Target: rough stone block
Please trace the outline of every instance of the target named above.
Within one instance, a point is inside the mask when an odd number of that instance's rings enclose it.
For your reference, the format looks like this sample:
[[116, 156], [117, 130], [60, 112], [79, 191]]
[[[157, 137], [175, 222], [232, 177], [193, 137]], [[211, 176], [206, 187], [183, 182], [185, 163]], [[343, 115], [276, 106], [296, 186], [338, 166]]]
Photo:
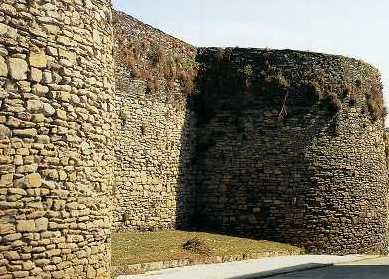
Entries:
[[32, 89], [32, 93], [33, 93], [38, 96], [42, 96], [42, 97], [46, 95], [49, 91], [49, 88], [46, 86], [44, 86], [40, 84], [37, 84], [33, 85]]
[[5, 139], [10, 137], [11, 135], [11, 131], [7, 126], [0, 124], [0, 139]]
[[10, 242], [21, 239], [22, 238], [22, 234], [20, 233], [12, 233], [14, 234], [9, 234], [4, 236], [3, 239], [6, 241]]
[[35, 50], [30, 52], [29, 61], [31, 67], [39, 68], [43, 68], [47, 67], [47, 58], [45, 53], [43, 49], [35, 49]]
[[0, 76], [5, 77], [8, 75], [8, 67], [6, 63], [5, 58], [2, 56], [0, 56]]
[[0, 221], [0, 235], [5, 235], [12, 234], [16, 233], [16, 228], [14, 224], [5, 222], [4, 221]]
[[67, 115], [65, 111], [60, 109], [57, 109], [56, 112], [56, 114], [58, 118], [63, 120], [67, 120]]
[[11, 77], [16, 80], [25, 80], [27, 79], [28, 65], [26, 61], [22, 59], [18, 58], [14, 58], [10, 57], [8, 62], [9, 66], [9, 72]]
[[28, 111], [33, 113], [40, 112], [42, 110], [43, 106], [42, 102], [39, 100], [28, 100], [27, 103], [27, 109]]
[[56, 111], [51, 105], [47, 103], [43, 103], [43, 110], [45, 115], [47, 116], [51, 116], [55, 114], [56, 112]]
[[36, 232], [36, 225], [34, 220], [17, 220], [16, 223], [16, 230], [19, 232]]
[[25, 137], [33, 137], [37, 136], [37, 130], [33, 128], [29, 128], [31, 129], [17, 129], [13, 130], [13, 134], [14, 136]]
[[38, 83], [42, 81], [43, 76], [43, 72], [40, 70], [36, 68], [31, 68], [30, 77], [31, 75], [31, 81]]
[[42, 183], [42, 180], [40, 174], [36, 173], [31, 173], [33, 174], [26, 175], [25, 179], [25, 183], [27, 188], [37, 188], [41, 187]]
[[20, 258], [20, 256], [18, 252], [16, 251], [7, 251], [4, 253], [4, 257], [9, 260], [19, 260]]
[[40, 218], [35, 220], [36, 227], [36, 231], [40, 232], [45, 231], [48, 229], [48, 222], [49, 222], [47, 218]]

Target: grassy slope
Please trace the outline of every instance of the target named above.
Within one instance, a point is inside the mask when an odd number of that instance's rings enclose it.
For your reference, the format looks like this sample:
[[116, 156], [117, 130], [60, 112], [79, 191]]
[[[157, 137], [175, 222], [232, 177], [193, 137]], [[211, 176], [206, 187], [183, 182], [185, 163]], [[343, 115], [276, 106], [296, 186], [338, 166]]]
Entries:
[[152, 262], [182, 259], [206, 259], [208, 255], [201, 255], [189, 252], [182, 249], [182, 244], [188, 240], [196, 237], [204, 242], [211, 250], [210, 256], [227, 256], [247, 254], [271, 252], [300, 252], [299, 248], [290, 245], [261, 240], [255, 240], [208, 233], [196, 232], [172, 231], [164, 231], [160, 232], [152, 232], [140, 233], [136, 232], [114, 233], [112, 241], [112, 265], [115, 266]]

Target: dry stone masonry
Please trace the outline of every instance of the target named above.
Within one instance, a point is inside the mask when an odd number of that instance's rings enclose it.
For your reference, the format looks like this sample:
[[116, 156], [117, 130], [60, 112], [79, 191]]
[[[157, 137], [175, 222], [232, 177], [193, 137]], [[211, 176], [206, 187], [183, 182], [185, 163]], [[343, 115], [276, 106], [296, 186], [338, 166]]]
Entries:
[[[233, 49], [207, 49], [200, 51], [199, 60], [202, 66], [200, 81], [201, 92], [196, 103], [198, 117], [196, 159], [197, 224], [230, 233], [297, 244], [314, 253], [346, 254], [355, 253], [377, 253], [386, 251], [388, 176], [385, 153], [383, 119], [378, 117], [382, 112], [382, 90], [377, 70], [363, 62], [342, 57], [292, 51], [284, 51]], [[221, 76], [224, 82], [220, 83]]]
[[108, 0], [63, 0], [29, 1], [1, 0], [0, 5], [0, 278], [109, 278], [110, 255], [112, 164], [113, 160], [111, 131], [113, 94], [113, 74], [111, 4]]
[[[114, 12], [115, 44], [118, 46], [114, 48], [116, 85], [116, 113], [119, 117], [115, 148], [116, 159], [115, 174], [116, 209], [114, 215], [114, 223], [117, 230], [129, 229], [134, 230], [152, 230], [182, 227], [188, 226], [193, 215], [194, 203], [193, 171], [191, 161], [194, 148], [194, 113], [191, 109], [182, 85], [175, 80], [169, 89], [166, 74], [177, 66], [169, 64], [170, 60], [175, 60], [182, 64], [188, 61], [194, 61], [195, 49], [191, 46], [142, 23], [131, 17], [119, 12]], [[132, 64], [131, 58], [144, 67], [150, 66], [159, 69], [150, 75], [136, 73], [137, 69]], [[126, 53], [127, 49], [121, 50], [119, 46], [130, 47], [131, 54]]]
[[382, 88], [378, 71], [364, 62], [343, 57], [285, 50], [195, 48], [122, 13], [112, 11], [110, 0], [1, 0], [0, 5], [0, 279], [17, 278], [109, 278], [111, 230], [153, 230], [189, 227], [298, 244], [313, 253], [379, 253], [386, 251], [388, 173], [383, 120], [384, 116]]

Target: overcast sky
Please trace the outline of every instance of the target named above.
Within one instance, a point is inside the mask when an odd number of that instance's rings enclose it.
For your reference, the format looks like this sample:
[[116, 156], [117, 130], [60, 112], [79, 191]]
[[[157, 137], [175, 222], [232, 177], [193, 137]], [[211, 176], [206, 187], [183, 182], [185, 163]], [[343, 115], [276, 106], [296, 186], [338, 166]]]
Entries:
[[115, 8], [123, 11], [161, 30], [196, 46], [247, 47], [306, 50], [335, 54], [339, 54], [362, 59], [374, 65], [380, 69], [385, 88], [386, 105], [389, 105], [389, 1], [383, 0], [239, 0], [113, 0]]

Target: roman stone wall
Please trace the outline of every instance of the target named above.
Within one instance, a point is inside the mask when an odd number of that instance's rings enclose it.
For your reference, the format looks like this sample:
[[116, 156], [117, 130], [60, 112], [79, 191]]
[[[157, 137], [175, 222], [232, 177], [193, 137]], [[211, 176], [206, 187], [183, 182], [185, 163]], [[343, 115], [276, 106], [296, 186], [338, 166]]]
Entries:
[[111, 4], [109, 0], [74, 0], [26, 1], [2, 0], [0, 4], [0, 263], [0, 278], [109, 278], [110, 254], [112, 165], [113, 159], [112, 146], [113, 74]]
[[178, 63], [187, 63], [194, 60], [194, 48], [130, 17], [116, 11], [114, 15], [115, 29], [116, 91], [116, 113], [119, 117], [115, 139], [116, 162], [115, 167], [115, 207], [114, 222], [116, 230], [150, 230], [167, 229], [187, 226], [192, 216], [194, 205], [194, 195], [191, 160], [194, 144], [194, 115], [190, 107], [190, 101], [177, 75], [171, 73], [178, 70]]
[[383, 252], [386, 248], [388, 176], [384, 140], [382, 88], [377, 70], [363, 62], [338, 56], [299, 52], [250, 49], [198, 49], [119, 12], [112, 13], [110, 0], [83, 0], [22, 1], [2, 0], [0, 8], [0, 278], [109, 278], [111, 224], [117, 230], [150, 230], [193, 227], [291, 243], [306, 247], [308, 251], [338, 254]]
[[201, 92], [196, 99], [196, 111], [198, 118], [195, 165], [197, 170], [196, 185], [197, 202], [195, 223], [199, 227], [228, 233], [297, 244], [314, 253], [348, 254], [353, 253], [380, 253], [386, 250], [388, 175], [385, 158], [382, 89], [377, 70], [360, 61], [337, 56], [291, 51], [279, 51], [246, 49], [202, 49], [198, 57], [201, 67], [199, 80]]

